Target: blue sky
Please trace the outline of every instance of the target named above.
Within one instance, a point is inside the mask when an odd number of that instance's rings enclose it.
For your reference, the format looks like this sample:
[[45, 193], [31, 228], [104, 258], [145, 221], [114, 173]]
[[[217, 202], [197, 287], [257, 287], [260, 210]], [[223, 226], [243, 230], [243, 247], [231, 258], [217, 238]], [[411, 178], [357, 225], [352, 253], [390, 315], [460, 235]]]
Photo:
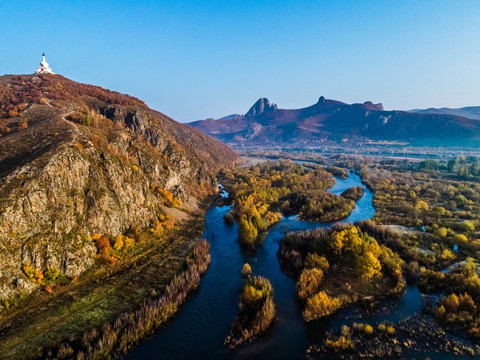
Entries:
[[32, 73], [39, 63], [43, 51], [54, 71], [77, 81], [94, 84], [134, 95], [146, 101], [148, 105], [180, 121], [188, 121], [245, 112], [260, 97], [267, 97], [282, 108], [298, 108], [315, 103], [320, 95], [350, 103], [367, 101], [382, 102], [387, 109], [406, 109], [443, 106], [454, 107], [480, 105], [480, 1], [443, 0], [401, 1], [266, 1], [260, 0], [192, 1], [28, 1], [0, 1], [0, 73]]

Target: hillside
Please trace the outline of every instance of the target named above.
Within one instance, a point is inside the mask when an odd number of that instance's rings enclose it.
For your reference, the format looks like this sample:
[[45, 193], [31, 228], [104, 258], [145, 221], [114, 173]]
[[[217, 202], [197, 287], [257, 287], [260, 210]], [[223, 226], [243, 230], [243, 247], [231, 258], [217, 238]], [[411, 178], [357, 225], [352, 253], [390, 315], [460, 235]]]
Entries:
[[[59, 75], [0, 76], [0, 264], [0, 301], [9, 301], [19, 294], [27, 294], [41, 287], [41, 279], [36, 278], [53, 268], [62, 276], [76, 278], [93, 265], [101, 249], [92, 240], [97, 233], [111, 239], [124, 234], [138, 235], [165, 222], [179, 224], [194, 218], [202, 201], [217, 191], [216, 173], [222, 168], [233, 164], [238, 156], [226, 146], [190, 126], [179, 123], [159, 112], [150, 109], [139, 99], [95, 86], [77, 83]], [[114, 256], [106, 259], [110, 262], [118, 261]]]
[[229, 145], [237, 148], [248, 147], [296, 147], [326, 145], [338, 143], [357, 145], [373, 141], [387, 141], [404, 142], [416, 145], [456, 145], [468, 142], [475, 144], [480, 140], [480, 123], [474, 120], [459, 116], [447, 114], [433, 114], [413, 113], [402, 111], [386, 111], [381, 104], [367, 102], [360, 104], [349, 104], [321, 97], [316, 104], [302, 109], [281, 109], [264, 98], [258, 100], [246, 114], [217, 120], [209, 119], [189, 123]]
[[410, 112], [424, 114], [435, 114], [450, 115], [454, 115], [463, 117], [476, 120], [480, 120], [480, 106], [471, 106], [473, 107], [453, 108], [436, 108], [420, 109], [410, 110]]

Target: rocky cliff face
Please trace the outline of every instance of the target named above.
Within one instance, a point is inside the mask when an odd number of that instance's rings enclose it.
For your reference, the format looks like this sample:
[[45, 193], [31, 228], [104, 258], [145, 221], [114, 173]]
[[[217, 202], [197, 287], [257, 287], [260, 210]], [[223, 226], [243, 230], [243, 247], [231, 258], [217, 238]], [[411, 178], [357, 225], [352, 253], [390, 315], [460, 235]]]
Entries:
[[216, 174], [220, 168], [232, 164], [237, 156], [227, 147], [191, 127], [178, 123], [162, 114], [151, 110], [137, 99], [96, 87], [76, 83], [57, 75], [9, 76], [0, 78], [0, 98], [3, 113], [0, 123], [0, 237], [0, 301], [20, 292], [31, 292], [37, 284], [26, 276], [23, 267], [28, 262], [37, 272], [53, 268], [71, 277], [79, 275], [92, 265], [97, 250], [90, 237], [96, 233], [116, 236], [129, 230], [148, 228], [159, 217], [169, 211], [170, 198], [178, 198], [190, 207], [216, 189]]

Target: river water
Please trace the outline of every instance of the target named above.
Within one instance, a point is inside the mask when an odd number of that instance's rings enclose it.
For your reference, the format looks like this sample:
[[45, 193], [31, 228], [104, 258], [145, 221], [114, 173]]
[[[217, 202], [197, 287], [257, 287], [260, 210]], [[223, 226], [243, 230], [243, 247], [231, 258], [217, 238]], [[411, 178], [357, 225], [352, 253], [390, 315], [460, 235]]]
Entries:
[[[302, 310], [295, 294], [295, 280], [285, 274], [280, 268], [277, 253], [280, 241], [286, 232], [332, 226], [332, 223], [326, 224], [302, 221], [296, 216], [286, 217], [270, 229], [264, 242], [253, 255], [242, 252], [238, 242], [238, 228], [236, 224], [230, 226], [225, 224], [223, 216], [230, 211], [231, 206], [217, 207], [213, 205], [206, 214], [206, 226], [203, 236], [211, 245], [211, 264], [199, 287], [188, 300], [168, 326], [129, 355], [129, 359], [272, 359], [280, 360], [287, 359], [291, 360], [304, 358], [306, 350], [310, 344], [320, 342], [326, 330], [337, 330], [344, 324], [351, 325], [355, 320], [344, 320], [337, 315], [306, 324], [301, 315]], [[237, 306], [242, 285], [241, 270], [246, 261], [251, 265], [253, 274], [265, 276], [271, 281], [273, 288], [278, 320], [270, 336], [230, 351], [224, 344], [224, 340], [238, 311]], [[347, 179], [336, 179], [336, 184], [328, 191], [338, 194], [350, 187], [361, 186], [365, 188], [364, 195], [357, 201], [355, 209], [343, 222], [352, 222], [369, 219], [374, 216], [375, 210], [372, 203], [373, 193], [362, 184], [358, 175], [351, 173]], [[389, 314], [356, 320], [358, 322], [376, 323], [388, 320], [394, 322], [420, 311], [421, 307], [420, 293], [415, 285], [409, 285], [397, 308]]]

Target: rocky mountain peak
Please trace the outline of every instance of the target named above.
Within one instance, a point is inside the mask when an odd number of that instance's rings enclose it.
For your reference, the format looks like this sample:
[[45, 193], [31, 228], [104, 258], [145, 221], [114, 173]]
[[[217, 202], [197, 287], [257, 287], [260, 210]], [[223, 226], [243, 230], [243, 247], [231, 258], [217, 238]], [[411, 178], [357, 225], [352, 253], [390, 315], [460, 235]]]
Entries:
[[249, 110], [246, 114], [245, 116], [254, 116], [259, 115], [266, 112], [271, 112], [279, 108], [277, 106], [276, 104], [271, 104], [269, 100], [266, 98], [260, 98]]
[[368, 109], [372, 110], [376, 110], [383, 111], [384, 109], [383, 105], [382, 103], [374, 104], [370, 101], [367, 101], [363, 103]]

